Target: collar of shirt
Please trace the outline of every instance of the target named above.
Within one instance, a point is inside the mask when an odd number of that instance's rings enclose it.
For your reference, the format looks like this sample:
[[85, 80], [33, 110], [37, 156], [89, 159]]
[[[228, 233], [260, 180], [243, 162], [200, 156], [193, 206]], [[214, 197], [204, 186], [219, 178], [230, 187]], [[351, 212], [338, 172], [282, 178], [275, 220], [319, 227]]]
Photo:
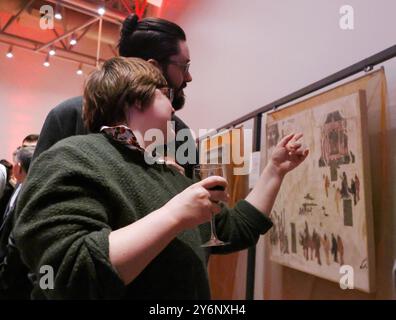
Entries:
[[100, 130], [100, 132], [102, 132], [115, 141], [121, 144], [126, 146], [127, 148], [140, 151], [144, 153], [146, 151], [139, 144], [136, 137], [130, 128], [124, 125], [121, 125], [117, 126], [110, 127], [106, 126], [102, 126]]

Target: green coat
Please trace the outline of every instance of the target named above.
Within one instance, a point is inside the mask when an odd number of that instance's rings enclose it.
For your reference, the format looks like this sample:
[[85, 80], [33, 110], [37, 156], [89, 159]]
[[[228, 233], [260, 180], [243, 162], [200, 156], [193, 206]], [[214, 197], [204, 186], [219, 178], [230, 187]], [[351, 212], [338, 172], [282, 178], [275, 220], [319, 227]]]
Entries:
[[[134, 222], [161, 207], [194, 182], [173, 169], [161, 164], [147, 165], [141, 152], [129, 149], [101, 134], [90, 134], [62, 140], [38, 157], [31, 166], [27, 180], [21, 192], [17, 206], [17, 217], [14, 233], [17, 245], [24, 261], [36, 276], [33, 298], [69, 299], [210, 299], [210, 293], [206, 266], [208, 253], [199, 245], [209, 238], [208, 224], [180, 233], [141, 273], [133, 282], [125, 286], [109, 260], [109, 233]], [[225, 208], [216, 218], [217, 231], [220, 239], [231, 242], [230, 246], [213, 248], [211, 253], [226, 253], [246, 248], [256, 243], [260, 235], [266, 232], [272, 225], [270, 220], [246, 201], [241, 201], [232, 209]], [[43, 276], [48, 276], [43, 266], [51, 266], [54, 271], [54, 289], [40, 289], [40, 279], [46, 282]]]

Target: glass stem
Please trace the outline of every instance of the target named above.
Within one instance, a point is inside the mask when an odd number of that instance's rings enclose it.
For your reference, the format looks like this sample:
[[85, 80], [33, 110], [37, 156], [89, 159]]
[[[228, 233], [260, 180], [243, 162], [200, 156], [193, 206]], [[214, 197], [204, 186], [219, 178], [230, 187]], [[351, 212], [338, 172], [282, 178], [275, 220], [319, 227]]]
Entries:
[[212, 213], [211, 218], [211, 239], [218, 240], [215, 227], [215, 214]]

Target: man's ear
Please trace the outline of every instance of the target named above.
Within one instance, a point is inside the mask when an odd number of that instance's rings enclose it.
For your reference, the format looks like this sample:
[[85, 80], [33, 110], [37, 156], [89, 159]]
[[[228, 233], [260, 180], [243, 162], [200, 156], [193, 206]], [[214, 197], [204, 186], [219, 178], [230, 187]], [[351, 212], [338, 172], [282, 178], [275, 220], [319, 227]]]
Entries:
[[158, 61], [154, 59], [150, 59], [146, 61], [148, 62], [156, 67], [162, 72], [163, 72], [162, 67]]

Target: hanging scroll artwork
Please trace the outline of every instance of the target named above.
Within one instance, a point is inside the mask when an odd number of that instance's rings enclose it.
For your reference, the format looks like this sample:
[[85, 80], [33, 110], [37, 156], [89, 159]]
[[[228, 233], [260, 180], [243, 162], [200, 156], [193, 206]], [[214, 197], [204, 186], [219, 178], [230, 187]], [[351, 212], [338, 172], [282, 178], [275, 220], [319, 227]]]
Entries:
[[273, 112], [268, 115], [266, 127], [267, 159], [280, 139], [292, 132], [302, 132], [304, 146], [309, 148], [310, 154], [303, 164], [288, 174], [285, 178], [271, 213], [274, 226], [270, 233], [271, 260], [282, 264], [338, 283], [342, 286], [369, 292], [374, 291], [374, 250], [368, 143], [367, 114], [364, 90], [353, 94], [341, 97], [317, 106], [293, 111], [293, 107]]

